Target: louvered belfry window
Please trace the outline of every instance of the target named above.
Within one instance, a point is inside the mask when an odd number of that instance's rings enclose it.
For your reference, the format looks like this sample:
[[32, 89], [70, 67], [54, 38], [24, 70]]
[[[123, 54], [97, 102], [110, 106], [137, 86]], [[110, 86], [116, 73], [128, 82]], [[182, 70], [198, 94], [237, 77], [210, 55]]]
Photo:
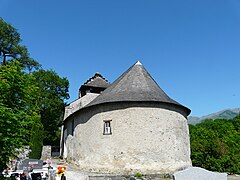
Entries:
[[105, 121], [104, 122], [104, 126], [103, 133], [104, 135], [108, 135], [112, 134], [111, 125], [111, 120], [107, 120]]

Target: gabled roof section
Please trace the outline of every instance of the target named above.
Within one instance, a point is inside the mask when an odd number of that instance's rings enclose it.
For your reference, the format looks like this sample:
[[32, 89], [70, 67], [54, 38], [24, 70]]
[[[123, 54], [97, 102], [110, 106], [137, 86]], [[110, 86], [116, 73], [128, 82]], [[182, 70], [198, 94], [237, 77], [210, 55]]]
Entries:
[[106, 88], [109, 87], [109, 83], [102, 75], [97, 72], [96, 74], [95, 72], [95, 75], [86, 81], [83, 85], [83, 86], [96, 87]]
[[112, 85], [105, 90], [95, 99], [90, 103], [87, 106], [87, 107], [100, 104], [114, 102], [125, 102], [129, 101], [142, 102], [155, 102], [168, 103], [183, 107], [189, 115], [190, 109], [187, 108], [183, 106], [169, 97], [158, 85], [147, 71], [139, 61], [138, 61], [124, 73], [115, 81], [112, 84]]

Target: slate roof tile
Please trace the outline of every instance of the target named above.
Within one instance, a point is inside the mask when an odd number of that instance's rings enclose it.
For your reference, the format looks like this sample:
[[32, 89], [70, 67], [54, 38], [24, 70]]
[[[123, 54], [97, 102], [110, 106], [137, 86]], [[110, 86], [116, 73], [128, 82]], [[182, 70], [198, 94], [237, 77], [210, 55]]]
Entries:
[[105, 90], [100, 95], [87, 105], [87, 107], [100, 104], [114, 102], [122, 102], [131, 101], [140, 102], [138, 101], [145, 102], [143, 101], [150, 102], [155, 102], [168, 103], [183, 107], [189, 115], [191, 111], [187, 107], [183, 106], [174, 100], [169, 97], [158, 85], [155, 81], [143, 66], [140, 62], [137, 62], [124, 73]]

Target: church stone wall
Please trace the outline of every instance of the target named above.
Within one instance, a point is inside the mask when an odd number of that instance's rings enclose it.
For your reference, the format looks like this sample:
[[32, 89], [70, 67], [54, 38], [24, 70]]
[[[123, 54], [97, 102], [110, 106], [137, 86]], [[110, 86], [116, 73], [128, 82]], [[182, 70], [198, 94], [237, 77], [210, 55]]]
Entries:
[[85, 106], [98, 96], [100, 95], [96, 93], [87, 93], [86, 95], [76, 100], [67, 106], [65, 108], [64, 119], [65, 119], [69, 116]]
[[[165, 105], [158, 105], [150, 103], [144, 104], [134, 103], [104, 104], [106, 105], [97, 106], [82, 110], [66, 121], [67, 129], [71, 127], [73, 122], [75, 127], [72, 135], [68, 133], [65, 137], [65, 148], [64, 157], [71, 161], [75, 162], [82, 170], [106, 173], [125, 174], [132, 173], [141, 172], [145, 174], [160, 173], [171, 173], [183, 168], [191, 166], [189, 135], [187, 120], [178, 109], [176, 112], [171, 106], [170, 108]], [[103, 135], [103, 125], [105, 120], [111, 120], [112, 135]]]

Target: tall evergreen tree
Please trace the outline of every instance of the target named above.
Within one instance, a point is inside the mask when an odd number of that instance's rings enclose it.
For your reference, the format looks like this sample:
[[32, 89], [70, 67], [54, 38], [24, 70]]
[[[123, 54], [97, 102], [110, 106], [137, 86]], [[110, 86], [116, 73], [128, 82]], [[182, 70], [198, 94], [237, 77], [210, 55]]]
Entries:
[[31, 135], [30, 143], [30, 147], [31, 151], [29, 155], [29, 158], [36, 159], [40, 159], [41, 157], [42, 148], [43, 144], [44, 132], [43, 126], [40, 120], [40, 117], [36, 115], [36, 118], [32, 126]]

